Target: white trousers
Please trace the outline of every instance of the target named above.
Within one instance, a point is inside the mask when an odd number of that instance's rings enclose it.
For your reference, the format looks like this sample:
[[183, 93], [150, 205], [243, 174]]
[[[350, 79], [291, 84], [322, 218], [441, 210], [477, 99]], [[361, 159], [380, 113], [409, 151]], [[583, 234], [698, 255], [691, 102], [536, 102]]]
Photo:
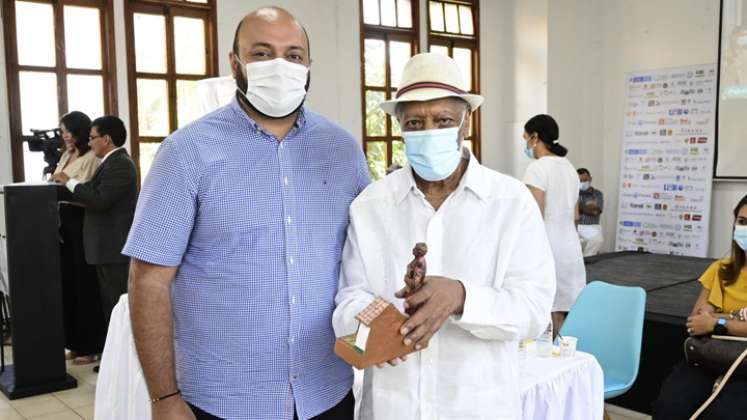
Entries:
[[583, 251], [584, 257], [591, 256], [598, 254], [603, 242], [603, 233], [601, 225], [578, 225], [578, 231]]

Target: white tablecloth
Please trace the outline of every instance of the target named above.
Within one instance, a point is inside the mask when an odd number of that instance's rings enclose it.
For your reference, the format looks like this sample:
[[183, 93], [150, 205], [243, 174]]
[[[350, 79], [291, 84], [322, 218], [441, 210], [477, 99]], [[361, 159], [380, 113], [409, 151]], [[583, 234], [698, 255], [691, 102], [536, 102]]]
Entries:
[[532, 356], [521, 362], [521, 385], [523, 420], [582, 420], [595, 420], [603, 418], [604, 394], [603, 371], [594, 357], [588, 353], [577, 352], [574, 358], [562, 358], [555, 356], [543, 358]]
[[[574, 358], [561, 358], [557, 356], [542, 358], [530, 354], [521, 363], [521, 385], [523, 420], [597, 420], [603, 417], [603, 373], [595, 358], [589, 354], [578, 352]], [[149, 398], [142, 371], [134, 346], [129, 315], [127, 295], [122, 295], [112, 314], [97, 384], [95, 402], [95, 420], [139, 420], [150, 419], [150, 409]], [[358, 392], [362, 380], [362, 371], [356, 371], [356, 386]]]
[[112, 313], [104, 350], [102, 356], [96, 390], [94, 420], [149, 420], [151, 416], [149, 397], [141, 367], [134, 345], [129, 314], [128, 297], [125, 293], [120, 298]]

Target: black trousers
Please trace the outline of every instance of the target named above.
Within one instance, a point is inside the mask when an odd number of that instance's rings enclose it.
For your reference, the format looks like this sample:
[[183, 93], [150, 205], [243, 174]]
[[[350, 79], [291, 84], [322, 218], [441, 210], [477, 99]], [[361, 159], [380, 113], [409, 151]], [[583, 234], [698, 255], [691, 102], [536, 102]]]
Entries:
[[101, 294], [101, 301], [107, 328], [109, 324], [112, 311], [114, 307], [118, 302], [121, 295], [127, 293], [127, 288], [129, 269], [129, 263], [123, 264], [112, 264], [96, 265], [96, 270], [99, 281], [99, 285]]
[[[687, 420], [710, 396], [717, 376], [709, 371], [699, 367], [692, 367], [682, 361], [664, 382], [659, 396], [653, 405], [653, 420]], [[700, 416], [698, 420], [732, 420], [745, 419], [747, 414], [747, 379], [732, 377], [718, 396]]]
[[[340, 403], [333, 407], [329, 410], [319, 415], [312, 418], [312, 420], [352, 420], [354, 415], [354, 408], [355, 404], [352, 391], [350, 391], [343, 399]], [[197, 420], [222, 420], [222, 419], [206, 412], [190, 404], [190, 406]], [[298, 419], [297, 415], [294, 414], [294, 419]]]
[[60, 204], [59, 213], [60, 218], [61, 254], [61, 260], [63, 303], [63, 316], [65, 336], [65, 347], [82, 357], [102, 353], [106, 332], [105, 319], [102, 312], [101, 296], [95, 267], [86, 263], [84, 254], [82, 228], [85, 209], [74, 205]]

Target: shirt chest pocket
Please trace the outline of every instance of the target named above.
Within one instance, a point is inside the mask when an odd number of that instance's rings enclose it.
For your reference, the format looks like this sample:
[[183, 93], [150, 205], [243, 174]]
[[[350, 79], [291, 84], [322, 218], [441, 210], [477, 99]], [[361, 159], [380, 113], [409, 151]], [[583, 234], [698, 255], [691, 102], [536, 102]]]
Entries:
[[296, 171], [297, 186], [295, 192], [298, 220], [302, 233], [306, 233], [313, 246], [318, 249], [340, 251], [344, 242], [349, 219], [348, 213], [350, 204], [355, 197], [353, 182], [349, 178], [335, 175], [334, 171], [329, 167], [313, 167]]

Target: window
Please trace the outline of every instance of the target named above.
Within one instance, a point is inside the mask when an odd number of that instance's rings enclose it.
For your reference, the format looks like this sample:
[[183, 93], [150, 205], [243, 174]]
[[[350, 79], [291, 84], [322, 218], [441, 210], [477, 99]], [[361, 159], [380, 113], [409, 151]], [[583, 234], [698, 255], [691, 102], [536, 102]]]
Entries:
[[126, 26], [128, 50], [128, 80], [130, 103], [130, 125], [132, 154], [143, 180], [148, 171], [161, 141], [172, 132], [200, 116], [200, 106], [196, 96], [196, 81], [217, 75], [217, 58], [216, 11], [215, 0], [190, 1], [182, 0], [127, 0], [126, 5]]
[[61, 115], [73, 110], [83, 111], [92, 119], [107, 114], [116, 114], [116, 77], [113, 39], [112, 0], [36, 0], [32, 1], [3, 1], [3, 20], [10, 110], [21, 110], [10, 114], [11, 143], [14, 181], [42, 181], [42, 170], [46, 165], [41, 152], [30, 152], [21, 137], [31, 134], [31, 129], [51, 129], [57, 127]]
[[[479, 35], [478, 0], [446, 0], [442, 1], [428, 1], [429, 30], [428, 35], [429, 52], [444, 54], [454, 58], [462, 70], [465, 83], [471, 93], [479, 94]], [[472, 115], [470, 135], [465, 140], [465, 145], [470, 148], [478, 159], [480, 159], [480, 115], [479, 110]]]
[[395, 117], [389, 117], [377, 106], [380, 102], [393, 98], [399, 85], [402, 70], [408, 59], [418, 51], [418, 0], [361, 0], [361, 25], [362, 85], [363, 145], [371, 175], [375, 180], [385, 176], [387, 167], [393, 163], [404, 164], [405, 160], [404, 144], [401, 138], [398, 122]]

